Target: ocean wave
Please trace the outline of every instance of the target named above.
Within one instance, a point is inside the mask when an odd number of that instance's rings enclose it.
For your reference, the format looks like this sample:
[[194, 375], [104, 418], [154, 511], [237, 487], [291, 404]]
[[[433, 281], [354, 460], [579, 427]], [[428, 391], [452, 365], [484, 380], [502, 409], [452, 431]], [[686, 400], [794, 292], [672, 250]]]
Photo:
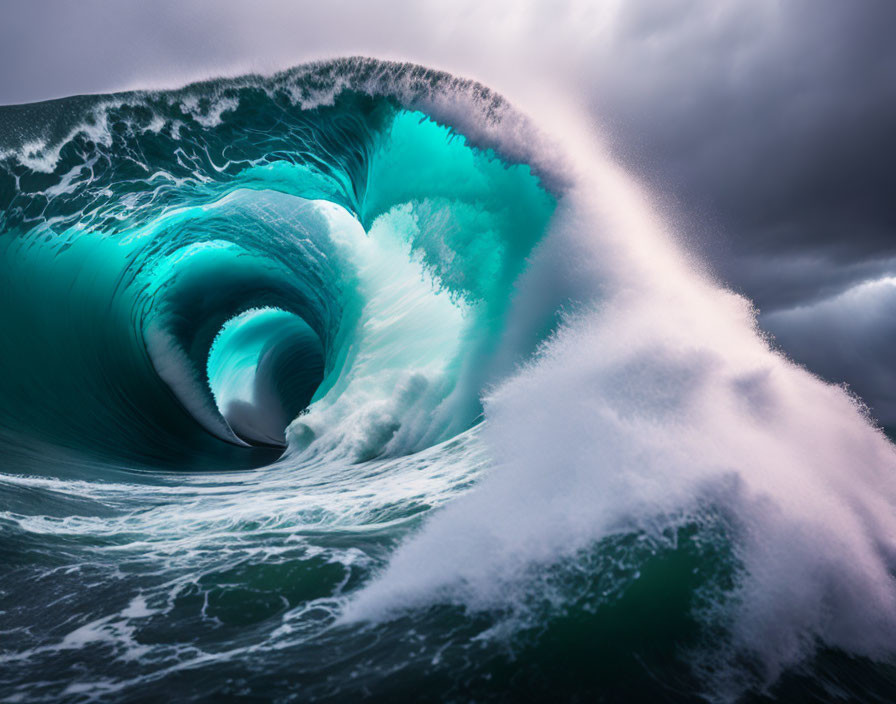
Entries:
[[[557, 105], [526, 118], [498, 94], [474, 82], [408, 64], [344, 58], [275, 74], [212, 81], [173, 91], [82, 97], [0, 109], [0, 278], [4, 334], [0, 339], [0, 437], [6, 450], [0, 480], [5, 618], [2, 663], [17, 663], [0, 680], [14, 696], [36, 701], [176, 692], [186, 699], [258, 693], [284, 697], [298, 686], [314, 698], [408, 695], [423, 678], [454, 699], [605, 695], [609, 699], [720, 700], [791, 693], [809, 678], [823, 698], [837, 687], [855, 694], [842, 661], [861, 661], [884, 683], [890, 678], [896, 628], [895, 450], [853, 397], [789, 362], [759, 332], [751, 303], [711, 282], [658, 218], [647, 198], [572, 118], [556, 125]], [[51, 584], [62, 617], [45, 619], [33, 584]], [[838, 666], [820, 676], [824, 658]]]

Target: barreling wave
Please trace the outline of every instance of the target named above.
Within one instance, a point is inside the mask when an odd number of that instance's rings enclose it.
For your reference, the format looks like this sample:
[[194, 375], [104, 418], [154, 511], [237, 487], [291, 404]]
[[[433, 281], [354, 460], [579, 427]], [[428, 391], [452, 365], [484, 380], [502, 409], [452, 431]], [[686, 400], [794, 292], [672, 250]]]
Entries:
[[636, 188], [558, 105], [532, 122], [488, 87], [418, 66], [355, 58], [302, 66], [279, 74], [209, 81], [174, 91], [141, 91], [0, 108], [0, 443], [0, 592], [3, 596], [0, 689], [21, 700], [290, 698], [337, 700], [349, 698], [665, 701], [867, 698], [892, 691], [896, 624], [896, 453], [854, 397], [813, 377], [770, 348], [748, 302], [713, 283], [679, 247]]
[[[364, 457], [411, 451], [448, 438], [477, 421], [480, 391], [500, 373], [491, 365], [514, 281], [545, 231], [555, 199], [528, 166], [478, 146], [421, 108], [446, 92], [464, 89], [488, 116], [509, 111], [501, 99], [478, 86], [431, 71], [357, 60], [301, 68], [267, 79], [254, 77], [196, 85], [177, 92], [100, 96], [5, 109], [3, 139], [4, 314], [15, 334], [7, 337], [3, 427], [91, 452], [172, 453], [178, 463], [191, 455], [234, 455], [207, 436], [236, 445], [326, 446]], [[284, 312], [255, 327], [256, 344], [231, 331], [254, 309]], [[226, 369], [209, 358], [214, 345], [228, 361]], [[339, 425], [355, 425], [349, 449]], [[301, 380], [307, 357], [314, 370]], [[212, 392], [228, 385], [225, 401]], [[307, 409], [288, 434], [285, 427]], [[545, 332], [534, 330], [530, 346]]]

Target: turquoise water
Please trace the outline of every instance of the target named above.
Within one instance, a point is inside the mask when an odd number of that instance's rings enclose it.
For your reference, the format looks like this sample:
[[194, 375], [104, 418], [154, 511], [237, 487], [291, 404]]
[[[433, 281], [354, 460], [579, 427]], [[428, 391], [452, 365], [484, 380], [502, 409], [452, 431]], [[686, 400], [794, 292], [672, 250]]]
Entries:
[[[377, 619], [349, 616], [356, 596], [383, 574], [399, 547], [445, 507], [474, 490], [497, 461], [484, 433], [484, 396], [530, 361], [581, 301], [546, 292], [519, 314], [532, 259], [545, 243], [564, 193], [558, 180], [488, 136], [518, 118], [505, 101], [481, 86], [415, 67], [351, 60], [297, 69], [274, 77], [221, 80], [172, 91], [84, 97], [0, 109], [0, 360], [0, 701], [242, 701], [467, 700], [696, 701], [729, 697], [825, 702], [835, 688], [849, 698], [891, 691], [892, 667], [826, 645], [769, 685], [761, 664], [746, 654], [729, 689], [719, 688], [698, 654], [728, 641], [730, 624], [714, 610], [734, 600], [743, 574], [738, 521], [711, 501], [652, 525], [633, 524], [526, 568], [527, 586], [509, 603], [479, 607], [448, 593]], [[465, 119], [450, 120], [437, 106], [446, 94], [467, 106]]]

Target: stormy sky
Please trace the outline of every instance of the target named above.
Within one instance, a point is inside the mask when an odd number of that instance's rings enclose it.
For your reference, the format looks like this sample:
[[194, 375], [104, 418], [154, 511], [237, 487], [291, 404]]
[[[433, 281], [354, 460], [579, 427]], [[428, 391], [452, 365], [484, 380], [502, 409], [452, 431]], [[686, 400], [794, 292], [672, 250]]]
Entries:
[[310, 59], [359, 54], [424, 63], [476, 78], [501, 89], [509, 78], [521, 84], [542, 81], [563, 85], [590, 113], [615, 154], [655, 194], [689, 246], [699, 251], [722, 282], [756, 300], [763, 324], [791, 356], [832, 381], [845, 381], [870, 404], [883, 424], [896, 424], [896, 361], [890, 351], [896, 343], [896, 61], [896, 3], [891, 0], [614, 0], [480, 3], [468, 2], [238, 2], [204, 0], [152, 2], [56, 1], [6, 2], [0, 30], [0, 104], [27, 102], [78, 93], [150, 86], [176, 86], [191, 80], [248, 71], [268, 72]]

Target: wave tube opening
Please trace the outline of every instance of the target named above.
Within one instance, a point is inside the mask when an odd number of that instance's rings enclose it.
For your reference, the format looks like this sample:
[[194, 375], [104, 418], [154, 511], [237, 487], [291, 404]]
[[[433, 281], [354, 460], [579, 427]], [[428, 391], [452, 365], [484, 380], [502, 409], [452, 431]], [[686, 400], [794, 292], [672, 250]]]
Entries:
[[208, 378], [218, 409], [238, 437], [250, 443], [285, 446], [285, 429], [310, 403], [324, 376], [324, 351], [320, 339], [311, 327], [300, 317], [282, 310], [268, 308], [248, 311], [228, 321], [217, 335], [208, 358]]

